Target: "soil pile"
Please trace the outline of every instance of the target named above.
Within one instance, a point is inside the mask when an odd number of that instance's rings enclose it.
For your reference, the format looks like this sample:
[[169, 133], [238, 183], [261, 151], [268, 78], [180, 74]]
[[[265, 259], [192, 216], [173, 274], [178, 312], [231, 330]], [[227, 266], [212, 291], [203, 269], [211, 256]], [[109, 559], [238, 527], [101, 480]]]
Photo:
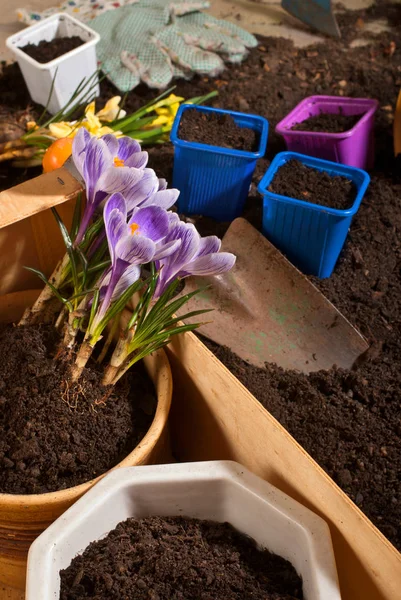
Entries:
[[37, 44], [28, 44], [19, 48], [32, 58], [42, 64], [47, 63], [77, 48], [85, 43], [80, 37], [76, 36], [64, 37], [56, 38], [50, 41], [43, 40]]
[[150, 426], [154, 413], [156, 401], [152, 384], [142, 369], [133, 369], [127, 381], [116, 387], [112, 394], [100, 385], [101, 375], [94, 362], [92, 368], [86, 368], [77, 385], [67, 386], [68, 364], [53, 360], [59, 341], [51, 327], [11, 327], [3, 328], [0, 334], [0, 493], [25, 494], [41, 493], [68, 488], [90, 480], [102, 474], [122, 460], [140, 441]]
[[353, 182], [342, 176], [331, 176], [326, 172], [313, 168], [309, 167], [297, 160], [291, 159], [278, 169], [268, 189], [274, 193], [296, 199], [341, 210], [350, 208], [355, 200], [357, 192], [356, 188]]
[[331, 114], [327, 113], [321, 113], [321, 114], [313, 116], [291, 127], [291, 130], [310, 132], [341, 133], [345, 132], [353, 128], [363, 115], [362, 114], [356, 115]]
[[252, 152], [257, 150], [259, 141], [259, 137], [252, 129], [238, 126], [233, 118], [229, 115], [220, 115], [216, 113], [206, 114], [195, 109], [185, 110], [182, 116], [178, 133], [180, 139], [221, 147]]
[[231, 525], [180, 517], [174, 518], [151, 517], [139, 520], [131, 519], [121, 523], [105, 538], [90, 545], [81, 556], [75, 558], [69, 568], [61, 572], [61, 591], [60, 600], [83, 600], [90, 597], [99, 600], [120, 600], [124, 598], [170, 600], [188, 599], [205, 600], [243, 600], [249, 598], [257, 600], [291, 600], [302, 599], [302, 581], [289, 562], [265, 550], [259, 550], [254, 541], [235, 530]]

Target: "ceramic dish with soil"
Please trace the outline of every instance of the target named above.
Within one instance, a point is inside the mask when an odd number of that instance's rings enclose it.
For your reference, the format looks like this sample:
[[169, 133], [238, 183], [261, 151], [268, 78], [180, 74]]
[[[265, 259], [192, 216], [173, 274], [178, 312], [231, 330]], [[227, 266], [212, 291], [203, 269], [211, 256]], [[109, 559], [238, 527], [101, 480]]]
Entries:
[[311, 203], [341, 210], [344, 210], [351, 207], [355, 200], [357, 192], [356, 188], [353, 182], [342, 176], [333, 176], [326, 172], [310, 167], [295, 159], [291, 159], [279, 168], [268, 188], [270, 192]]
[[291, 564], [282, 558], [258, 547], [252, 539], [240, 533], [229, 524], [181, 517], [150, 517], [139, 520], [132, 518], [121, 523], [104, 538], [89, 545], [83, 554], [74, 558], [70, 566], [60, 573], [61, 581], [60, 600], [83, 600], [90, 597], [99, 600], [119, 600], [123, 598], [169, 600], [243, 600], [251, 598], [255, 600], [294, 600], [303, 598], [302, 581]]
[[19, 48], [19, 49], [38, 62], [42, 64], [50, 62], [79, 47], [85, 43], [79, 36], [73, 36], [71, 37], [59, 37], [49, 41], [42, 40], [37, 44], [31, 44], [31, 43]]
[[53, 358], [58, 349], [58, 338], [53, 329], [43, 326], [20, 327], [6, 326], [0, 332], [0, 461], [0, 493], [19, 494], [35, 494], [61, 490], [89, 481], [115, 466], [134, 449], [150, 427], [156, 407], [155, 389], [142, 367], [134, 368], [126, 381], [118, 385], [112, 394], [100, 384], [102, 373], [96, 366], [95, 360], [85, 371], [78, 384], [67, 386], [68, 363]]
[[258, 133], [252, 130], [252, 129], [238, 126], [232, 116], [227, 114], [209, 113], [205, 113], [192, 108], [183, 112], [180, 122], [178, 133], [178, 137], [187, 141], [238, 150], [253, 152], [258, 149], [259, 139]]
[[[400, 87], [401, 39], [401, 5], [381, 0], [366, 9], [340, 12], [336, 15], [343, 37], [339, 40], [327, 38], [323, 44], [297, 49], [290, 40], [281, 38], [260, 38], [259, 47], [251, 49], [244, 63], [229, 65], [217, 80], [206, 76], [196, 77], [190, 81], [178, 80], [175, 93], [187, 98], [208, 93], [217, 88], [219, 92], [215, 105], [234, 111], [248, 112], [266, 117], [271, 125], [266, 159], [259, 160], [243, 216], [261, 230], [262, 202], [255, 189], [274, 155], [285, 148], [283, 138], [275, 134], [274, 127], [305, 97], [318, 94], [378, 98], [380, 106], [376, 114], [375, 127], [376, 158], [370, 185], [358, 212], [333, 275], [327, 280], [312, 279], [314, 283], [372, 344], [372, 349], [353, 371], [332, 370], [309, 376], [294, 372], [283, 373], [273, 365], [257, 370], [223, 348], [214, 347], [215, 353], [226, 365], [274, 415], [396, 547], [401, 550], [401, 264], [401, 161], [393, 158], [393, 130], [394, 108]], [[0, 103], [16, 110], [26, 110], [31, 101], [17, 64], [4, 68], [0, 81]], [[171, 182], [174, 152], [172, 145], [166, 144], [149, 149], [149, 166]], [[0, 167], [0, 189], [6, 189], [26, 178], [36, 176], [39, 171], [12, 169], [4, 162]], [[154, 90], [140, 86], [127, 96], [124, 108], [131, 113], [155, 97]], [[202, 233], [223, 236], [228, 225], [200, 217], [196, 222]], [[118, 92], [111, 84], [105, 79], [101, 85], [100, 105]], [[379, 19], [388, 23], [388, 30], [378, 34], [370, 34], [368, 25]], [[362, 32], [368, 45], [354, 47], [350, 45]], [[351, 425], [358, 419], [359, 425], [354, 433]], [[327, 406], [333, 418], [327, 419]]]
[[310, 132], [339, 133], [343, 133], [353, 128], [358, 122], [362, 118], [363, 114], [353, 115], [346, 115], [339, 113], [321, 113], [318, 115], [312, 116], [299, 123], [292, 126], [291, 130]]

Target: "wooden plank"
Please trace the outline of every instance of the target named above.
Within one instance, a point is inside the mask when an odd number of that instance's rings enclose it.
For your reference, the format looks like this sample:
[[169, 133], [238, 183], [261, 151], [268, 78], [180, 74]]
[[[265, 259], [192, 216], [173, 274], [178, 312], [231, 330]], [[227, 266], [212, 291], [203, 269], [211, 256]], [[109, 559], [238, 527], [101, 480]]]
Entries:
[[24, 600], [26, 595], [22, 592], [8, 587], [0, 587], [0, 596], [1, 600]]
[[168, 353], [173, 371], [174, 393], [171, 416], [171, 426], [173, 453], [179, 461], [230, 459], [242, 464], [318, 514], [328, 522], [332, 536], [343, 600], [399, 600], [401, 587], [401, 555], [324, 471], [279, 423], [193, 334], [174, 337]]

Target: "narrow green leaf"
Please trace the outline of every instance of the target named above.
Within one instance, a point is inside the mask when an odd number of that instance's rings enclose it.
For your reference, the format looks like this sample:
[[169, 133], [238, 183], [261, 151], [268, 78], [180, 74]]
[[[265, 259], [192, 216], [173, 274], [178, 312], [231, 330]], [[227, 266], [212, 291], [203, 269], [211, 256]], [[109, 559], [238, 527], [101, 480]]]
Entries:
[[75, 253], [72, 242], [67, 229], [55, 207], [52, 207], [53, 216], [54, 215], [59, 226], [68, 255], [70, 260], [72, 277], [74, 285], [74, 294], [78, 293], [79, 289], [79, 282], [78, 278], [76, 260]]
[[97, 288], [94, 293], [90, 314], [88, 326], [88, 331], [90, 331], [93, 321], [99, 305], [100, 291], [101, 290]]
[[47, 285], [48, 285], [54, 294], [59, 300], [61, 302], [65, 305], [66, 305], [69, 311], [73, 311], [73, 308], [68, 299], [63, 297], [55, 287], [47, 278], [42, 272], [34, 268], [25, 266], [24, 268], [29, 271], [34, 273], [35, 274]]
[[77, 197], [75, 206], [74, 211], [72, 224], [71, 228], [71, 232], [70, 236], [72, 241], [74, 242], [79, 229], [80, 222], [81, 218], [82, 202], [82, 196], [81, 192], [80, 192]]

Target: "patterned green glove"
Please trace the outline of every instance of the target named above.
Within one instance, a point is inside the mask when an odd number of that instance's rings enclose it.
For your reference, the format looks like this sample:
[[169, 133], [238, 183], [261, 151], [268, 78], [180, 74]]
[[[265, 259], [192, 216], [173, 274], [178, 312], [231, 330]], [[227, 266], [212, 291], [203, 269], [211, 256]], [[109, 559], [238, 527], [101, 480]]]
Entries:
[[[101, 40], [96, 49], [103, 69], [119, 90], [123, 92], [131, 90], [143, 81], [150, 87], [164, 89], [175, 76], [190, 77], [194, 72], [214, 76], [224, 69], [223, 57], [232, 62], [239, 62], [245, 57], [248, 48], [256, 46], [257, 42], [255, 37], [235, 25], [199, 12], [200, 2], [178, 2], [168, 3], [164, 0], [142, 0], [138, 3], [123, 7], [103, 14], [90, 22], [90, 26], [100, 34]], [[207, 4], [201, 0], [204, 8]]]

